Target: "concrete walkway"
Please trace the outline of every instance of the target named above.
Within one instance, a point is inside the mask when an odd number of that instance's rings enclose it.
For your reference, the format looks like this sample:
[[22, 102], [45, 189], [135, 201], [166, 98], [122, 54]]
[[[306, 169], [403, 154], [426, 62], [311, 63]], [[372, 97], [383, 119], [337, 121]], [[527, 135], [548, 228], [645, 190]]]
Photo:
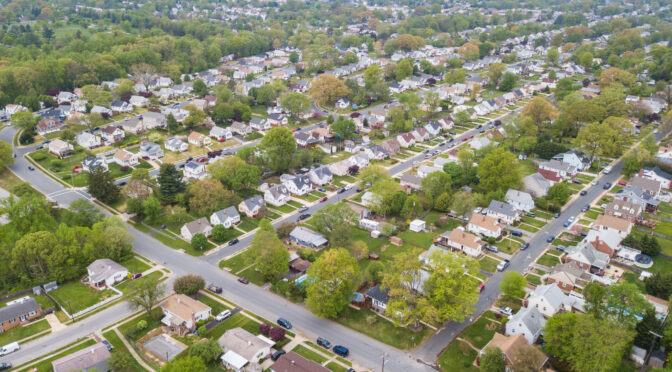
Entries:
[[148, 371], [153, 371], [154, 369], [147, 364], [137, 353], [132, 345], [129, 344], [124, 335], [119, 331], [117, 327], [116, 328], [115, 326], [114, 331], [120, 339], [136, 361], [144, 368]]
[[45, 318], [49, 324], [53, 333], [60, 331], [68, 326], [64, 325], [66, 324], [61, 323], [54, 313], [45, 316]]

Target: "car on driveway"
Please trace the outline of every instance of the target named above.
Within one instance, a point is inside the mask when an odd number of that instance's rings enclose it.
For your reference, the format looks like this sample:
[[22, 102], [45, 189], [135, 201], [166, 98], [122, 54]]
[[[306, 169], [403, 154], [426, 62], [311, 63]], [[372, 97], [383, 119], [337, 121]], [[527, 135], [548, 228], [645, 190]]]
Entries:
[[607, 190], [611, 187], [611, 183], [608, 182], [604, 184], [603, 189]]
[[318, 188], [317, 190], [320, 192], [326, 192], [326, 189], [324, 188]]
[[214, 318], [218, 321], [222, 321], [230, 317], [231, 315], [231, 311], [229, 310], [225, 310], [221, 312]]
[[497, 271], [503, 271], [510, 265], [510, 261], [508, 259], [501, 262], [497, 265]]
[[286, 351], [282, 350], [284, 349], [279, 349], [281, 350], [278, 350], [271, 355], [271, 359], [274, 361], [277, 361], [282, 355], [286, 354]]
[[502, 315], [508, 316], [512, 316], [513, 314], [513, 310], [509, 307], [503, 307], [505, 308], [500, 308], [499, 311]]
[[348, 348], [345, 347], [340, 345], [337, 345], [332, 348], [333, 352], [340, 356], [345, 357], [349, 356], [349, 352]]
[[291, 323], [287, 320], [283, 318], [278, 318], [277, 323], [281, 326], [287, 329], [291, 329], [293, 327]]
[[102, 342], [106, 347], [109, 350], [107, 351], [112, 351], [113, 347], [109, 342], [110, 341], [104, 340]]
[[141, 273], [136, 273], [132, 275], [131, 278], [132, 279], [137, 279], [141, 277], [142, 277], [143, 274]]
[[326, 196], [322, 198], [321, 197], [320, 202], [326, 202], [328, 199]]
[[574, 179], [573, 178], [572, 183], [577, 184], [582, 184], [582, 182], [578, 179]]
[[559, 218], [561, 214], [560, 212], [557, 212], [554, 214], [554, 218]]
[[248, 284], [249, 282], [249, 280], [243, 277], [240, 277], [236, 280], [239, 280], [237, 281], [243, 284]]
[[331, 347], [331, 343], [326, 339], [322, 337], [318, 337], [317, 340], [317, 344], [327, 349], [330, 349]]

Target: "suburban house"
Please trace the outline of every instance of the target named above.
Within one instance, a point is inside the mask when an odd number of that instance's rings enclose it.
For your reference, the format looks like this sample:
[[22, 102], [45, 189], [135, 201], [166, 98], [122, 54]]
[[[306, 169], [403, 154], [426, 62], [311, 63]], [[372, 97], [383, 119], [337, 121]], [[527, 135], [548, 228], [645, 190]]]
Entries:
[[512, 224], [520, 218], [520, 212], [511, 204], [499, 201], [492, 200], [486, 210], [487, 216], [497, 219], [500, 222], [508, 224]]
[[511, 205], [516, 209], [520, 211], [529, 212], [533, 210], [535, 206], [532, 196], [529, 193], [512, 189], [509, 189], [506, 194], [505, 199], [507, 203]]
[[661, 184], [658, 180], [649, 179], [639, 176], [635, 176], [631, 178], [627, 186], [638, 188], [644, 191], [645, 193], [654, 198], [659, 196], [661, 189]]
[[138, 155], [131, 152], [125, 149], [117, 149], [114, 154], [112, 158], [113, 162], [117, 163], [120, 167], [128, 167], [136, 165], [139, 163]]
[[244, 213], [247, 217], [252, 218], [256, 217], [259, 212], [260, 212], [261, 208], [265, 206], [265, 202], [264, 198], [260, 195], [254, 195], [254, 196], [244, 200], [238, 205], [238, 210], [240, 213]]
[[356, 166], [360, 169], [361, 169], [369, 165], [370, 161], [368, 156], [366, 154], [362, 153], [358, 153], [349, 157], [348, 160], [351, 165]]
[[584, 312], [584, 300], [575, 295], [569, 294], [565, 294], [557, 285], [551, 284], [537, 286], [532, 294], [527, 299], [527, 306], [535, 308], [543, 315], [547, 317], [550, 317], [561, 311], [568, 312], [577, 311]]
[[404, 188], [408, 188], [416, 190], [420, 190], [422, 188], [421, 184], [422, 178], [416, 175], [409, 173], [404, 173], [400, 178], [400, 186]]
[[204, 179], [207, 177], [207, 173], [205, 164], [193, 161], [189, 161], [191, 162], [186, 163], [183, 169], [183, 179], [187, 180], [192, 179], [201, 180], [199, 179]]
[[167, 139], [164, 143], [164, 146], [166, 150], [176, 152], [183, 152], [188, 150], [188, 144], [185, 142], [175, 137]]
[[527, 367], [533, 367], [533, 370], [542, 371], [548, 362], [548, 357], [540, 350], [533, 346], [528, 342], [523, 334], [516, 334], [508, 337], [497, 332], [493, 337], [481, 350], [476, 362], [480, 362], [480, 358], [485, 350], [489, 348], [497, 348], [501, 350], [506, 372], [507, 371], [511, 371], [511, 366], [513, 366], [517, 357], [521, 352], [532, 353], [538, 355], [533, 360], [543, 361], [540, 364]]
[[108, 371], [111, 369], [108, 361], [111, 355], [106, 345], [101, 342], [99, 342], [93, 345], [74, 352], [63, 357], [52, 361], [51, 364], [54, 372], [90, 371], [88, 370], [103, 371]]
[[450, 249], [454, 251], [461, 251], [471, 256], [476, 257], [480, 256], [482, 254], [485, 244], [482, 240], [475, 235], [455, 229], [449, 233], [445, 232], [435, 239], [434, 243]]
[[101, 290], [105, 289], [114, 285], [115, 283], [123, 281], [128, 276], [128, 270], [124, 267], [110, 259], [104, 258], [102, 259], [98, 259], [94, 261], [87, 267], [88, 278], [89, 285], [96, 289]]
[[605, 211], [605, 215], [612, 216], [634, 223], [641, 214], [643, 210], [640, 205], [623, 200], [613, 199], [606, 207]]
[[167, 128], [167, 117], [163, 113], [151, 111], [146, 111], [148, 112], [143, 113], [141, 117], [142, 119], [143, 125], [146, 130], [150, 130], [156, 128]]
[[121, 127], [113, 125], [109, 125], [102, 128], [100, 132], [101, 132], [101, 136], [105, 141], [109, 143], [114, 143], [123, 140], [125, 137], [125, 132]]
[[60, 120], [53, 118], [48, 119], [43, 119], [39, 121], [35, 128], [37, 133], [42, 136], [46, 134], [56, 132], [62, 130], [66, 125]]
[[242, 136], [246, 136], [252, 133], [252, 128], [248, 125], [242, 122], [236, 121], [234, 121], [230, 127], [231, 131], [238, 134]]
[[418, 167], [417, 172], [417, 176], [421, 178], [424, 178], [435, 172], [442, 172], [442, 169], [437, 168], [433, 166], [422, 164]]
[[141, 116], [136, 116], [138, 117], [128, 118], [124, 119], [121, 124], [124, 131], [136, 135], [145, 132], [146, 128], [145, 129]]
[[249, 123], [250, 128], [253, 130], [258, 131], [262, 131], [270, 129], [270, 125], [265, 119], [257, 117], [252, 117]]
[[502, 232], [502, 226], [498, 222], [496, 218], [478, 213], [472, 214], [472, 216], [467, 226], [467, 230], [477, 234], [483, 235], [483, 236], [496, 238], [500, 236]]
[[530, 194], [534, 197], [541, 197], [545, 196], [552, 185], [550, 181], [545, 178], [544, 176], [539, 173], [535, 173], [527, 176], [522, 179], [524, 190]]
[[639, 171], [639, 176], [651, 180], [656, 181], [660, 183], [662, 188], [667, 189], [672, 188], [672, 175], [664, 171], [657, 166], [653, 167], [645, 167]]
[[589, 283], [592, 281], [589, 274], [588, 274], [574, 263], [568, 262], [567, 263], [559, 264], [553, 267], [547, 279], [547, 283], [550, 284], [554, 283], [561, 289], [568, 292], [573, 290], [575, 288], [583, 288], [585, 283]]
[[173, 294], [159, 305], [163, 312], [164, 316], [161, 320], [165, 333], [174, 333], [181, 336], [196, 329], [198, 321], [204, 321], [211, 317], [211, 308], [201, 302], [183, 294]]
[[577, 168], [567, 163], [561, 161], [555, 160], [552, 160], [539, 163], [538, 173], [548, 180], [552, 182], [560, 182], [565, 180], [569, 180], [577, 175]]
[[0, 308], [0, 333], [4, 332], [12, 328], [26, 323], [40, 316], [41, 312], [40, 306], [34, 298], [26, 296], [17, 300], [11, 301], [4, 306]]
[[101, 138], [90, 133], [86, 132], [82, 132], [75, 137], [75, 140], [79, 146], [86, 148], [91, 149], [101, 146]]
[[280, 113], [272, 113], [268, 115], [268, 123], [272, 126], [283, 126], [288, 124], [288, 120], [287, 118], [284, 114]]
[[578, 170], [583, 171], [590, 168], [591, 162], [590, 158], [580, 153], [575, 150], [570, 150], [570, 151], [563, 153], [558, 154], [552, 157], [552, 160], [557, 160], [569, 164], [574, 167]]
[[384, 314], [386, 310], [387, 304], [390, 298], [389, 294], [389, 289], [383, 290], [380, 284], [378, 284], [366, 292], [365, 296], [367, 303], [370, 301], [371, 309], [377, 312]]
[[281, 355], [275, 363], [271, 365], [270, 370], [272, 372], [330, 372], [331, 370], [314, 361], [307, 359], [292, 351], [291, 351], [286, 354]]
[[294, 133], [294, 135], [297, 146], [302, 147], [304, 148], [313, 146], [318, 143], [318, 140], [308, 133], [298, 131]]
[[596, 250], [607, 254], [611, 257], [614, 258], [620, 249], [620, 242], [622, 239], [620, 235], [616, 232], [608, 230], [590, 230], [587, 235], [582, 241], [584, 243], [590, 243]]
[[573, 262], [578, 267], [587, 272], [598, 274], [602, 274], [604, 270], [609, 262], [610, 258], [609, 254], [601, 252], [595, 249], [593, 245], [583, 241], [575, 246], [570, 246], [564, 256], [565, 262]]
[[145, 107], [149, 101], [146, 97], [141, 96], [137, 95], [132, 95], [129, 100], [129, 103], [134, 107]]
[[328, 166], [321, 166], [318, 168], [314, 168], [309, 171], [308, 176], [311, 182], [316, 185], [322, 186], [330, 183], [333, 179], [333, 175], [331, 171]]
[[144, 158], [146, 157], [152, 160], [155, 160], [164, 156], [164, 152], [160, 145], [156, 143], [152, 142], [145, 142], [140, 145], [140, 148], [138, 154], [140, 157]]
[[229, 207], [213, 213], [210, 217], [210, 224], [213, 226], [218, 225], [222, 225], [227, 228], [229, 228], [240, 221], [240, 215], [233, 205]]
[[211, 139], [207, 136], [198, 132], [194, 131], [193, 131], [189, 134], [188, 139], [189, 143], [199, 147], [203, 147], [211, 144]]
[[48, 146], [48, 152], [60, 158], [62, 158], [71, 155], [74, 149], [72, 145], [60, 139], [53, 139]]
[[[256, 336], [240, 327], [227, 330], [217, 341], [222, 348], [224, 352], [221, 358], [225, 366], [236, 371], [242, 371], [244, 365], [250, 363], [255, 364], [259, 363], [261, 359], [271, 354], [271, 348], [275, 343], [271, 340], [261, 335]], [[240, 364], [243, 361], [239, 361], [241, 357], [245, 362], [242, 367]]]
[[182, 226], [181, 231], [181, 237], [190, 242], [194, 235], [200, 233], [206, 236], [206, 237], [210, 235], [212, 231], [212, 227], [208, 222], [207, 218], [203, 217], [196, 220], [187, 223]]
[[304, 175], [298, 175], [282, 183], [289, 192], [295, 195], [304, 195], [309, 193], [312, 189], [312, 184], [308, 176]]
[[647, 212], [653, 212], [657, 210], [660, 201], [656, 199], [648, 193], [643, 189], [632, 185], [633, 184], [629, 184], [616, 192], [614, 196], [614, 200], [622, 200], [637, 204], [644, 210]]
[[510, 336], [520, 334], [524, 336], [528, 343], [534, 344], [540, 336], [545, 325], [546, 321], [542, 314], [535, 307], [522, 307], [517, 313], [512, 316], [506, 324], [506, 335]]
[[110, 108], [113, 112], [122, 113], [127, 113], [132, 111], [133, 110], [133, 106], [127, 102], [119, 100], [115, 100], [110, 104]]
[[106, 171], [110, 168], [104, 158], [99, 157], [87, 156], [83, 162], [82, 163], [82, 171], [88, 172], [92, 172], [95, 169], [99, 167], [104, 167], [102, 168]]
[[224, 141], [231, 139], [233, 135], [230, 129], [217, 126], [213, 126], [209, 132], [209, 136], [212, 137], [221, 142]]
[[290, 199], [290, 194], [286, 186], [281, 184], [270, 188], [264, 192], [264, 200], [269, 204], [276, 206], [280, 206], [286, 204]]
[[291, 242], [300, 245], [310, 248], [320, 248], [326, 245], [329, 241], [323, 235], [305, 227], [301, 226], [296, 226], [290, 233], [289, 237]]
[[612, 234], [616, 234], [618, 236], [623, 240], [632, 231], [633, 223], [628, 220], [609, 215], [598, 215], [597, 220], [593, 223], [592, 228], [598, 231]]
[[400, 146], [404, 148], [407, 148], [412, 146], [415, 145], [416, 140], [414, 136], [409, 132], [399, 134], [396, 138]]
[[390, 139], [385, 141], [380, 144], [381, 148], [386, 151], [388, 155], [393, 155], [400, 151], [401, 146], [400, 146], [399, 142], [395, 139]]

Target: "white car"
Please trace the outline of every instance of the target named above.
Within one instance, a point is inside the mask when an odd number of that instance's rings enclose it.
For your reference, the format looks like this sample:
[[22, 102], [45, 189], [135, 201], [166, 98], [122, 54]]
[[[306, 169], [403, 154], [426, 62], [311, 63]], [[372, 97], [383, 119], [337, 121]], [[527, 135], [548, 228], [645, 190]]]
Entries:
[[598, 182], [599, 181], [595, 180], [591, 182], [591, 185], [595, 186], [596, 184], [597, 186]]
[[513, 310], [509, 307], [503, 307], [505, 308], [500, 308], [500, 312], [502, 315], [509, 316], [509, 317], [513, 315]]
[[571, 222], [573, 222], [575, 218], [574, 216], [571, 216], [567, 219]]
[[351, 184], [347, 184], [344, 188], [346, 189], [344, 190], [348, 190], [353, 189], [351, 188], [355, 185]]
[[231, 316], [231, 311], [229, 310], [225, 310], [221, 312], [214, 318], [218, 321], [222, 321], [226, 319]]

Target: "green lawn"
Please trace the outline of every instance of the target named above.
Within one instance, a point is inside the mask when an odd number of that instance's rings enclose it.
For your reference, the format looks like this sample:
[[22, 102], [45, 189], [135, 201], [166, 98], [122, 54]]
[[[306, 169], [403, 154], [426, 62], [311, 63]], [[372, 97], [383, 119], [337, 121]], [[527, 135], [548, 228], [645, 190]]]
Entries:
[[232, 310], [230, 307], [206, 295], [201, 294], [197, 294], [196, 299], [201, 302], [210, 307], [211, 307], [211, 314], [213, 317], [217, 315], [224, 310]]
[[647, 270], [653, 273], [668, 273], [672, 272], [672, 261], [660, 256], [658, 256], [653, 258], [654, 263], [652, 267], [648, 269]]
[[311, 360], [321, 364], [327, 361], [329, 359], [322, 355], [310, 349], [309, 349], [302, 345], [298, 345], [291, 350], [298, 354], [309, 360]]
[[262, 138], [264, 136], [260, 133], [258, 132], [254, 132], [244, 138], [246, 142], [247, 141], [254, 141], [254, 140]]
[[227, 330], [235, 328], [240, 327], [246, 330], [251, 333], [256, 335], [260, 334], [259, 329], [259, 323], [240, 313], [237, 313], [206, 332], [204, 336], [210, 339], [217, 340], [224, 334]]
[[473, 366], [473, 363], [476, 358], [478, 353], [465, 342], [459, 340], [455, 340], [439, 355], [438, 362], [439, 366], [442, 371], [451, 372], [478, 372], [480, 368]]
[[406, 242], [410, 244], [421, 248], [428, 249], [433, 242], [433, 239], [439, 234], [436, 232], [415, 232], [407, 230], [397, 235], [401, 238]]
[[[226, 233], [220, 243], [220, 244], [223, 243], [227, 242], [243, 234], [244, 233], [234, 228], [225, 229]], [[203, 250], [205, 252], [211, 248], [215, 247], [214, 246]]]
[[588, 175], [582, 174], [578, 174], [576, 178], [577, 178], [585, 184], [586, 183], [588, 183], [595, 179], [595, 176]]
[[347, 368], [342, 366], [341, 365], [333, 361], [326, 364], [326, 368], [327, 368], [333, 372], [346, 372], [347, 370]]
[[125, 294], [127, 294], [131, 292], [131, 283], [148, 280], [148, 278], [153, 279], [158, 279], [163, 275], [162, 272], [158, 271], [154, 271], [147, 275], [137, 279], [133, 279], [133, 280], [128, 279], [122, 282], [115, 286], [115, 288], [121, 291]]
[[479, 259], [479, 264], [481, 269], [487, 272], [494, 273], [496, 270], [496, 268], [500, 261], [499, 261], [487, 256], [484, 256], [480, 261]]
[[656, 220], [656, 226], [653, 230], [657, 233], [663, 234], [667, 236], [672, 237], [672, 223], [666, 221]]
[[505, 238], [495, 244], [498, 248], [501, 251], [508, 254], [513, 254], [522, 244], [516, 241], [510, 240], [512, 239], [507, 239]]
[[222, 260], [219, 264], [220, 268], [229, 268], [231, 273], [237, 273], [241, 270], [248, 266], [249, 266], [248, 259], [246, 255], [246, 250], [226, 260]]
[[474, 346], [479, 349], [483, 348], [492, 338], [498, 326], [492, 327], [492, 329], [486, 329], [486, 326], [496, 324], [492, 321], [484, 316], [482, 316], [475, 322], [464, 330], [460, 335], [460, 337], [470, 342]]
[[307, 195], [298, 196], [298, 198], [304, 200], [308, 202], [314, 202], [318, 200], [319, 198], [310, 194], [305, 194]]
[[294, 200], [290, 200], [286, 203], [296, 208], [299, 208], [304, 206], [304, 205]]
[[[103, 336], [113, 347], [112, 353], [125, 352], [129, 352], [128, 348], [125, 345], [113, 329], [104, 333], [103, 332]], [[134, 364], [132, 370], [138, 372], [146, 370], [141, 367], [139, 363], [134, 359]]]
[[533, 218], [524, 216], [520, 219], [522, 219], [522, 221], [533, 226], [541, 228], [546, 225], [546, 222]]
[[553, 217], [554, 217], [552, 213], [535, 208], [535, 209], [532, 210], [538, 218], [540, 218], [548, 220], [553, 219]]
[[271, 206], [269, 207], [273, 209], [284, 213], [289, 213], [293, 212], [296, 208], [288, 204], [284, 204], [284, 205], [277, 207], [279, 206]]
[[539, 276], [531, 274], [527, 274], [526, 277], [528, 282], [535, 285], [541, 285], [541, 279]]
[[531, 159], [526, 159], [524, 160], [519, 160], [518, 163], [518, 167], [521, 177], [523, 177], [536, 173], [538, 168]]
[[558, 257], [545, 253], [537, 262], [538, 264], [552, 268], [556, 265], [561, 263]]
[[596, 211], [592, 210], [590, 210], [584, 213], [584, 217], [594, 220], [601, 214]]
[[259, 272], [255, 270], [254, 266], [252, 266], [243, 271], [239, 273], [238, 272], [238, 276], [243, 277], [247, 279], [252, 283], [256, 285], [261, 286], [266, 283], [262, 276]]
[[79, 282], [75, 281], [62, 284], [59, 284], [59, 288], [51, 292], [50, 295], [67, 311], [72, 315], [93, 305], [109, 297], [116, 295], [114, 291], [107, 289], [99, 291], [94, 289]]
[[143, 272], [151, 268], [149, 265], [134, 256], [120, 262], [119, 263], [127, 269], [128, 269], [129, 273], [134, 273]]
[[309, 195], [315, 196], [319, 198], [326, 196], [326, 193], [321, 192], [317, 190], [313, 190]]
[[586, 226], [588, 226], [593, 222], [586, 219], [581, 219], [577, 222], [580, 224]]
[[[384, 343], [402, 350], [411, 348], [418, 345], [426, 338], [434, 332], [425, 326], [418, 333], [403, 327], [397, 327], [391, 322], [366, 309], [356, 310], [350, 307], [346, 307], [336, 320], [339, 323]], [[414, 341], [410, 340], [414, 336]]]
[[49, 329], [51, 328], [49, 324], [46, 319], [42, 319], [31, 323], [25, 326], [18, 326], [10, 329], [0, 334], [0, 345], [4, 345], [16, 341], [18, 341]]
[[258, 227], [259, 222], [260, 221], [254, 218], [242, 217], [241, 216], [241, 221], [239, 225], [237, 227], [242, 230], [246, 232], [252, 231], [253, 230]]
[[531, 225], [526, 224], [522, 224], [517, 227], [519, 228], [526, 231], [530, 232], [535, 233], [539, 231], [539, 228], [536, 227]]
[[631, 272], [626, 272], [622, 275], [622, 279], [627, 282], [630, 283], [637, 285], [640, 290], [644, 293], [646, 292], [645, 289], [645, 285], [643, 281], [639, 280], [639, 276], [635, 273]]

